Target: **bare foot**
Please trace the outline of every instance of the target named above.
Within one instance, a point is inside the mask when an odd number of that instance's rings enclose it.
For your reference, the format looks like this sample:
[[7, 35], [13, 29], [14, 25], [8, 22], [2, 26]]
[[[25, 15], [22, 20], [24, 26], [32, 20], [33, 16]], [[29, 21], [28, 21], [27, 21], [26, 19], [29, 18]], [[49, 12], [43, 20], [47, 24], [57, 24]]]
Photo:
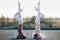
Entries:
[[17, 39], [26, 39], [28, 37], [22, 34], [18, 34]]
[[41, 36], [38, 34], [34, 34], [33, 38], [34, 36], [34, 39], [41, 39]]

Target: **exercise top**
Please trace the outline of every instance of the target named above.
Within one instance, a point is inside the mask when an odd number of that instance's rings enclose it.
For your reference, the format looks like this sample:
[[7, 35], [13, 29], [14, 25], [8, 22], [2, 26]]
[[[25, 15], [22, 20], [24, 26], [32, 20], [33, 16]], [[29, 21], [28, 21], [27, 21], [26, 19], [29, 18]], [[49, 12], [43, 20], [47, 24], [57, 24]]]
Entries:
[[35, 23], [38, 24], [40, 24], [40, 22], [44, 16], [41, 12], [40, 14], [40, 0], [38, 3], [38, 8], [35, 7], [35, 9], [38, 13], [36, 17]]
[[20, 5], [21, 5], [18, 0], [18, 7], [19, 5], [18, 9], [19, 8], [18, 12], [14, 15], [14, 17], [18, 22], [18, 24], [23, 24], [23, 21], [21, 15], [22, 9], [20, 9]]

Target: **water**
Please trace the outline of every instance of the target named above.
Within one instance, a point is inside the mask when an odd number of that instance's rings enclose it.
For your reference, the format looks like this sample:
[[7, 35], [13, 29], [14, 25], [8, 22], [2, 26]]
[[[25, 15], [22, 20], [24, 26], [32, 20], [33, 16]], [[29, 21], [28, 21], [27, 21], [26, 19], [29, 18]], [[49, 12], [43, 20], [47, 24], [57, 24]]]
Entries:
[[34, 30], [24, 30], [23, 33], [27, 35], [29, 38], [27, 39], [16, 39], [18, 33], [17, 30], [0, 30], [0, 40], [60, 40], [60, 30], [41, 30], [41, 34], [45, 36], [47, 38], [37, 39], [33, 39], [32, 36], [35, 32]]

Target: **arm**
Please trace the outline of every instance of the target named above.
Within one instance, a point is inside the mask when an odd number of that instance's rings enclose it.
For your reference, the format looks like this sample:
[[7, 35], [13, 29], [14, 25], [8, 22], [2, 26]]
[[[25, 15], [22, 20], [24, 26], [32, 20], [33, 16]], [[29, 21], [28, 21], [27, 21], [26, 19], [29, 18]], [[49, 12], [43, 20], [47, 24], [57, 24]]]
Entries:
[[22, 7], [22, 9], [20, 8], [21, 4], [19, 2], [18, 0], [18, 8], [20, 13], [23, 9]]
[[24, 8], [20, 9], [20, 11], [24, 10], [22, 9]]
[[44, 15], [41, 13], [40, 14], [40, 15], [43, 19]]
[[40, 1], [39, 0], [38, 5], [40, 5]]
[[18, 8], [20, 12], [20, 5], [21, 5], [18, 0]]
[[19, 14], [17, 12], [14, 16], [14, 17], [16, 20]]
[[35, 5], [35, 10], [38, 11], [40, 11], [40, 1], [37, 3], [38, 7], [37, 9]]

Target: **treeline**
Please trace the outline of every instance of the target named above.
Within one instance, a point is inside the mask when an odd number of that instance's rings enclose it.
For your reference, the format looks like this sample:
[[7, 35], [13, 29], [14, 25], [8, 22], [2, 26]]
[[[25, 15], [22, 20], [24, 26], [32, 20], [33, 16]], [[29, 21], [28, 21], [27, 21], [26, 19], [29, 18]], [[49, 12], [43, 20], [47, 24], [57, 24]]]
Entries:
[[[60, 28], [60, 19], [57, 19], [57, 20], [53, 19], [53, 18], [44, 18], [44, 19], [42, 19], [42, 21], [41, 21], [41, 28], [57, 28], [57, 27]], [[0, 18], [0, 27], [3, 27], [4, 28], [6, 27], [6, 28], [9, 28], [10, 27], [10, 28], [15, 28], [15, 27], [18, 27], [18, 23], [17, 20], [16, 20], [14, 18], [12, 19], [12, 18], [8, 18], [7, 16], [6, 18], [3, 16]], [[34, 16], [30, 18], [29, 17], [23, 18], [23, 21], [24, 23], [23, 23], [23, 26], [24, 28], [34, 28], [35, 27], [35, 18], [37, 17]], [[55, 20], [55, 21], [54, 20]]]

